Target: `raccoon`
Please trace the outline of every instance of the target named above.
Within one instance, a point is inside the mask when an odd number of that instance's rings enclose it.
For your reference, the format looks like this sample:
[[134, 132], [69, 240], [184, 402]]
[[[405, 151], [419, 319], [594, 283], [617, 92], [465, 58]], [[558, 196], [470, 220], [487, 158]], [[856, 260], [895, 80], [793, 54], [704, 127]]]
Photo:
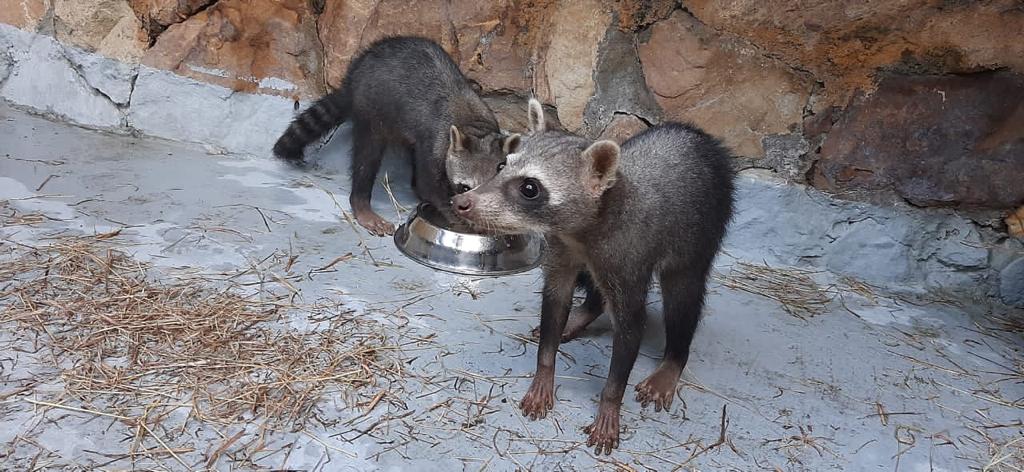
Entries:
[[370, 202], [375, 179], [381, 165], [386, 144], [397, 143], [404, 147], [413, 160], [413, 188], [418, 199], [432, 204], [443, 212], [450, 207], [450, 197], [457, 192], [467, 190], [494, 175], [506, 154], [517, 145], [519, 137], [502, 133], [493, 113], [445, 51], [432, 40], [416, 37], [389, 37], [373, 43], [352, 60], [340, 88], [321, 98], [296, 118], [274, 145], [273, 152], [278, 157], [298, 165], [303, 163], [304, 149], [342, 122], [351, 121], [353, 126], [350, 205], [358, 223], [372, 233], [381, 236], [394, 233], [395, 227], [372, 210]]
[[[735, 176], [730, 165], [730, 152], [715, 138], [689, 124], [667, 123], [643, 131], [619, 146], [611, 141], [592, 142], [580, 136], [547, 130], [538, 101], [529, 101], [530, 133], [523, 137], [519, 150], [508, 156], [506, 166], [490, 182], [453, 198], [454, 211], [462, 218], [500, 233], [520, 233], [527, 229], [544, 233], [549, 246], [543, 265], [544, 279], [537, 367], [531, 386], [519, 405], [525, 417], [544, 418], [554, 404], [554, 363], [559, 340], [565, 329], [575, 287], [583, 272], [592, 279], [595, 298], [586, 309], [594, 313], [596, 303], [604, 303], [613, 317], [614, 339], [610, 368], [595, 421], [588, 427], [588, 445], [608, 454], [618, 446], [621, 402], [644, 332], [648, 292], [654, 274], [659, 278], [663, 298], [666, 342], [663, 360], [652, 375], [636, 386], [636, 399], [644, 405], [653, 403], [657, 411], [670, 408], [702, 312], [708, 275], [732, 215]], [[597, 314], [581, 321], [584, 326]]]

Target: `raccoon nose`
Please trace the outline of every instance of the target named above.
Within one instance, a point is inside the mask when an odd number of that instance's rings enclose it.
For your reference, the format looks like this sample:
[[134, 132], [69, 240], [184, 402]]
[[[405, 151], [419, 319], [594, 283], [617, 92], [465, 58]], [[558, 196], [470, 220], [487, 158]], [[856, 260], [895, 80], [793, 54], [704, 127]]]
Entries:
[[453, 198], [453, 204], [455, 209], [458, 213], [463, 214], [468, 213], [473, 207], [473, 203], [472, 199], [463, 195], [459, 195]]

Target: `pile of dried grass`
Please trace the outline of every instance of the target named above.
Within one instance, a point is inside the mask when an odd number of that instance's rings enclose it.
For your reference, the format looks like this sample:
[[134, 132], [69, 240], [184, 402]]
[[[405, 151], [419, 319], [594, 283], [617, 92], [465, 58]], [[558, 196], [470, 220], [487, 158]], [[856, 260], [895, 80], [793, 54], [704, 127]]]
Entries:
[[[260, 286], [248, 291], [192, 276], [167, 283], [157, 281], [155, 270], [117, 250], [110, 234], [96, 237], [59, 238], [39, 247], [18, 246], [0, 257], [0, 329], [16, 332], [24, 350], [49, 349], [55, 373], [63, 380], [65, 395], [50, 402], [33, 401], [36, 405], [55, 406], [117, 418], [137, 427], [140, 435], [153, 434], [154, 426], [180, 408], [189, 411], [183, 421], [198, 420], [222, 424], [257, 423], [262, 429], [299, 430], [316, 412], [318, 403], [326, 394], [345, 393], [400, 373], [387, 337], [378, 323], [357, 317], [336, 303], [300, 307]], [[300, 330], [288, 325], [293, 318], [303, 323], [317, 323], [316, 330]], [[141, 438], [137, 437], [132, 446], [134, 454]], [[153, 437], [166, 448], [164, 439]]]
[[784, 269], [776, 268], [766, 265], [758, 265], [737, 261], [727, 275], [721, 276], [716, 275], [716, 280], [724, 286], [762, 296], [778, 301], [789, 314], [801, 319], [806, 319], [825, 312], [828, 305], [837, 293], [834, 287], [821, 288], [811, 277], [813, 271], [791, 267]]

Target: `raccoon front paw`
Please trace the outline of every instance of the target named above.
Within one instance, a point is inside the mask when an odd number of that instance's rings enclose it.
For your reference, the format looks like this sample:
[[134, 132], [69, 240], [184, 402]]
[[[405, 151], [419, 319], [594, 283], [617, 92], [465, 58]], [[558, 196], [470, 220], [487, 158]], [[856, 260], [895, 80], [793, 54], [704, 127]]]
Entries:
[[520, 406], [523, 416], [528, 417], [532, 420], [543, 419], [554, 406], [554, 387], [553, 376], [545, 375], [538, 372], [535, 376], [528, 391], [521, 401]]
[[391, 223], [385, 220], [374, 212], [370, 211], [368, 212], [356, 212], [356, 219], [359, 224], [369, 232], [376, 236], [385, 236], [392, 235], [395, 230], [395, 226]]
[[676, 392], [676, 388], [681, 372], [681, 368], [678, 364], [665, 360], [647, 379], [636, 385], [636, 399], [644, 408], [653, 402], [656, 412], [669, 410]]
[[619, 437], [620, 417], [618, 407], [600, 405], [598, 415], [593, 424], [583, 429], [589, 435], [586, 446], [595, 448], [595, 455], [605, 454], [610, 455], [612, 450], [617, 448], [619, 444]]

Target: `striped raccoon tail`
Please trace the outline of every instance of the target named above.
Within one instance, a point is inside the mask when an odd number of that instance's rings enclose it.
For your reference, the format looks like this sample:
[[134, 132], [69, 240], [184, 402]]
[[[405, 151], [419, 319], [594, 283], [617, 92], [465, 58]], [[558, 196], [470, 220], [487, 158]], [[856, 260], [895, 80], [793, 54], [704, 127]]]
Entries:
[[273, 147], [273, 151], [276, 156], [297, 165], [302, 164], [304, 148], [324, 136], [332, 129], [346, 120], [349, 116], [351, 105], [350, 100], [342, 90], [337, 90], [323, 97], [295, 118]]

